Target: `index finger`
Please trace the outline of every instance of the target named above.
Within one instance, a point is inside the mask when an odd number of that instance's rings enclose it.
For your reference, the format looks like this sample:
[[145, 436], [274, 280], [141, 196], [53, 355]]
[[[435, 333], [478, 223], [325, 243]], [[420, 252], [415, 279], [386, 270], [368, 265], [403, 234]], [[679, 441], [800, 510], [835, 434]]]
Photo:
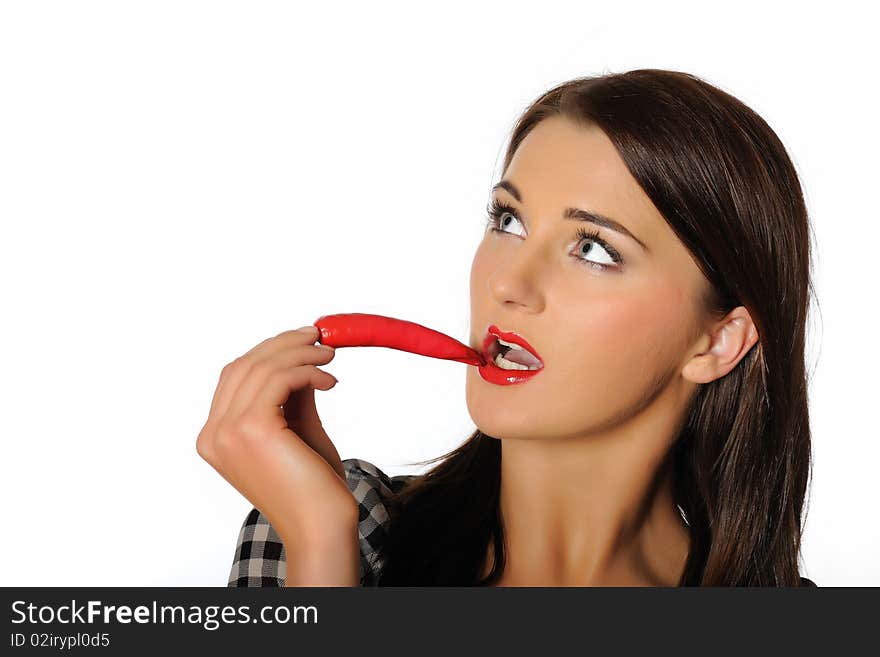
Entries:
[[284, 331], [271, 338], [269, 338], [260, 343], [244, 354], [243, 358], [252, 359], [273, 353], [292, 346], [300, 345], [313, 344], [317, 339], [319, 335], [318, 328], [313, 325], [309, 325], [293, 330]]

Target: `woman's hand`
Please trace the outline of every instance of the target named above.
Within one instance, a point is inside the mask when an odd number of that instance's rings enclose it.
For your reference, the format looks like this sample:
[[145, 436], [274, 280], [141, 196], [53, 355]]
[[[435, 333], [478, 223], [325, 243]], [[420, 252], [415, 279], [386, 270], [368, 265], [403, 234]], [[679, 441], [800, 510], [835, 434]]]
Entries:
[[319, 544], [349, 531], [357, 523], [358, 505], [347, 484], [343, 465], [336, 449], [323, 428], [315, 406], [314, 389], [329, 390], [338, 380], [317, 367], [333, 360], [335, 349], [315, 344], [320, 332], [314, 325], [287, 331], [264, 341], [223, 368], [213, 399], [208, 419], [198, 437], [196, 447], [199, 454], [265, 515], [289, 549], [292, 545]]

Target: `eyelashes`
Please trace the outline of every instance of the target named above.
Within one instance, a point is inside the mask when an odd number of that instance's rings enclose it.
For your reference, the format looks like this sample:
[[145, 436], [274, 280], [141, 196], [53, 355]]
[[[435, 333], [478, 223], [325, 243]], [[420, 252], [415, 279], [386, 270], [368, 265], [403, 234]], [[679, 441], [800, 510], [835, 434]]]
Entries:
[[[614, 264], [600, 263], [577, 256], [573, 256], [578, 262], [594, 269], [602, 271], [616, 268], [623, 264], [623, 259], [618, 251], [601, 237], [597, 230], [588, 230], [580, 226], [576, 232], [576, 236], [579, 241], [585, 240], [593, 244], [597, 244], [607, 252]], [[518, 222], [520, 220], [515, 209], [507, 203], [494, 198], [489, 203], [486, 210], [488, 217], [487, 224], [492, 232], [507, 233], [501, 227], [501, 216], [506, 213], [511, 214]]]

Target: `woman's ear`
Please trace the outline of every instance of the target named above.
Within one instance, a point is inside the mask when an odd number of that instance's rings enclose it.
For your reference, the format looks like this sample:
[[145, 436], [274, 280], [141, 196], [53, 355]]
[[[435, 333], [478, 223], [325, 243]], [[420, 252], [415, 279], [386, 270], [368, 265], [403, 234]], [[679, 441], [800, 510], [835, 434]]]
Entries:
[[732, 310], [722, 319], [714, 323], [709, 331], [699, 336], [696, 348], [699, 352], [692, 355], [682, 369], [682, 376], [695, 383], [707, 383], [722, 377], [732, 370], [754, 345], [758, 340], [758, 332], [745, 306], [738, 306]]

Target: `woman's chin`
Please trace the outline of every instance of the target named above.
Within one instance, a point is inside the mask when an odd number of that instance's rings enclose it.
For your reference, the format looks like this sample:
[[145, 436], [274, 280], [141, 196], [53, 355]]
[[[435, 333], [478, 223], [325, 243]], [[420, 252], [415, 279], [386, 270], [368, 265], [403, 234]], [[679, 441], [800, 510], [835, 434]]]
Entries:
[[469, 414], [472, 421], [481, 433], [498, 438], [513, 438], [529, 436], [540, 430], [540, 417], [531, 416], [521, 408], [519, 413], [512, 413], [508, 410], [490, 404], [483, 400], [475, 400], [467, 404]]

